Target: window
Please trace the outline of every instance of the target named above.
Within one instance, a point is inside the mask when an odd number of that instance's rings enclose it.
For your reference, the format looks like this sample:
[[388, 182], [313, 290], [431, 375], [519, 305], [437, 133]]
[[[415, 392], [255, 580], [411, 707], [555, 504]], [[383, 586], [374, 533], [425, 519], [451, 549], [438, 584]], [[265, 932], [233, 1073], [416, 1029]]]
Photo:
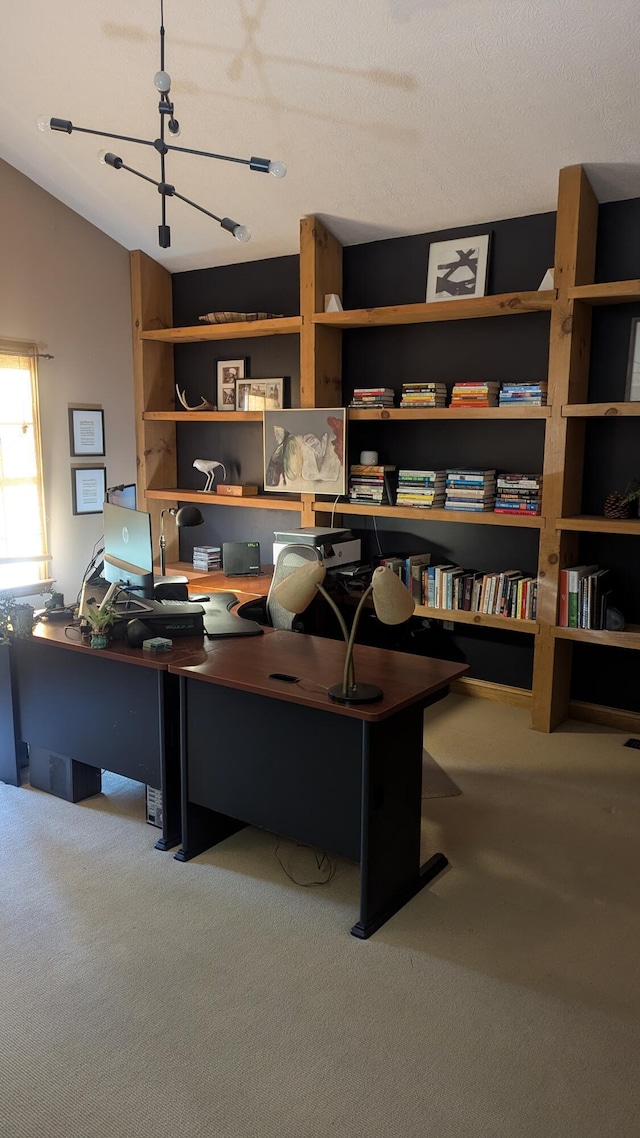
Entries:
[[37, 351], [35, 345], [0, 342], [0, 588], [24, 592], [26, 586], [45, 579], [48, 558], [45, 519], [37, 388]]

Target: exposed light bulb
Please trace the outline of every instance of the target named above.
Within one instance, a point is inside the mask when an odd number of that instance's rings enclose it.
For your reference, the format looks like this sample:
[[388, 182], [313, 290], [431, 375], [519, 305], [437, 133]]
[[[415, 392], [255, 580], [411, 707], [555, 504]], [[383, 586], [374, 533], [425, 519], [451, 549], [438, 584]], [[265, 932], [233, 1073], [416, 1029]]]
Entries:
[[103, 164], [107, 164], [106, 162], [107, 156], [109, 152], [103, 149], [103, 150], [99, 151], [97, 156], [99, 161]]
[[268, 172], [278, 179], [283, 178], [287, 172], [287, 167], [285, 163], [281, 161], [269, 161]]
[[171, 90], [171, 79], [169, 75], [166, 71], [158, 71], [154, 76], [154, 84], [159, 93], [166, 94]]
[[233, 229], [233, 235], [238, 242], [246, 243], [251, 239], [251, 233], [248, 227], [240, 224]]
[[50, 121], [50, 117], [44, 116], [39, 116], [37, 120], [37, 125], [39, 130], [43, 132], [51, 129]]

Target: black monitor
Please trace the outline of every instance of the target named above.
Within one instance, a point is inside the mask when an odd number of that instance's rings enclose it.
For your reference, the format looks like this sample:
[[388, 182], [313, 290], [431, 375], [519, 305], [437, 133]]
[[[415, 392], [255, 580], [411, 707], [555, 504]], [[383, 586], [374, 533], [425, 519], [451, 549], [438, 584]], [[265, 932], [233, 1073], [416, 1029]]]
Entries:
[[[135, 592], [137, 596], [154, 599], [153, 551], [150, 514], [105, 501], [103, 507], [104, 531], [103, 578], [111, 584]], [[117, 588], [109, 591], [109, 600], [115, 600], [117, 609]]]

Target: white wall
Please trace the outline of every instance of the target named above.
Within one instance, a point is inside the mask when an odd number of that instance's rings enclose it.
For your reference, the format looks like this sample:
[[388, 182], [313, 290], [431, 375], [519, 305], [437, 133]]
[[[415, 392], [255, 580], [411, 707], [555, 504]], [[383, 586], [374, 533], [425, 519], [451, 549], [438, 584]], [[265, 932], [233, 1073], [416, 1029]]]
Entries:
[[129, 256], [128, 251], [0, 159], [0, 337], [33, 341], [56, 358], [39, 362], [41, 423], [49, 547], [53, 557], [51, 572], [68, 603], [74, 600], [94, 544], [102, 535], [101, 515], [72, 516], [71, 465], [88, 461], [70, 458], [68, 404], [100, 405], [104, 408], [106, 458], [95, 460], [106, 465], [107, 485], [136, 481], [132, 363]]

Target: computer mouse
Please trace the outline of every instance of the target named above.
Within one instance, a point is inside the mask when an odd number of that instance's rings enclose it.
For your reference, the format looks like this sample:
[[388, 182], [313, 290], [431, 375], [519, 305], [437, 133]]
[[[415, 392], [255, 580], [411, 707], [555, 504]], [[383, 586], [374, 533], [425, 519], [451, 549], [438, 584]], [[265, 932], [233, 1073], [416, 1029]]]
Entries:
[[138, 619], [132, 619], [127, 624], [125, 631], [125, 640], [128, 646], [135, 648], [141, 648], [144, 641], [154, 637], [154, 633], [152, 629], [142, 621]]

